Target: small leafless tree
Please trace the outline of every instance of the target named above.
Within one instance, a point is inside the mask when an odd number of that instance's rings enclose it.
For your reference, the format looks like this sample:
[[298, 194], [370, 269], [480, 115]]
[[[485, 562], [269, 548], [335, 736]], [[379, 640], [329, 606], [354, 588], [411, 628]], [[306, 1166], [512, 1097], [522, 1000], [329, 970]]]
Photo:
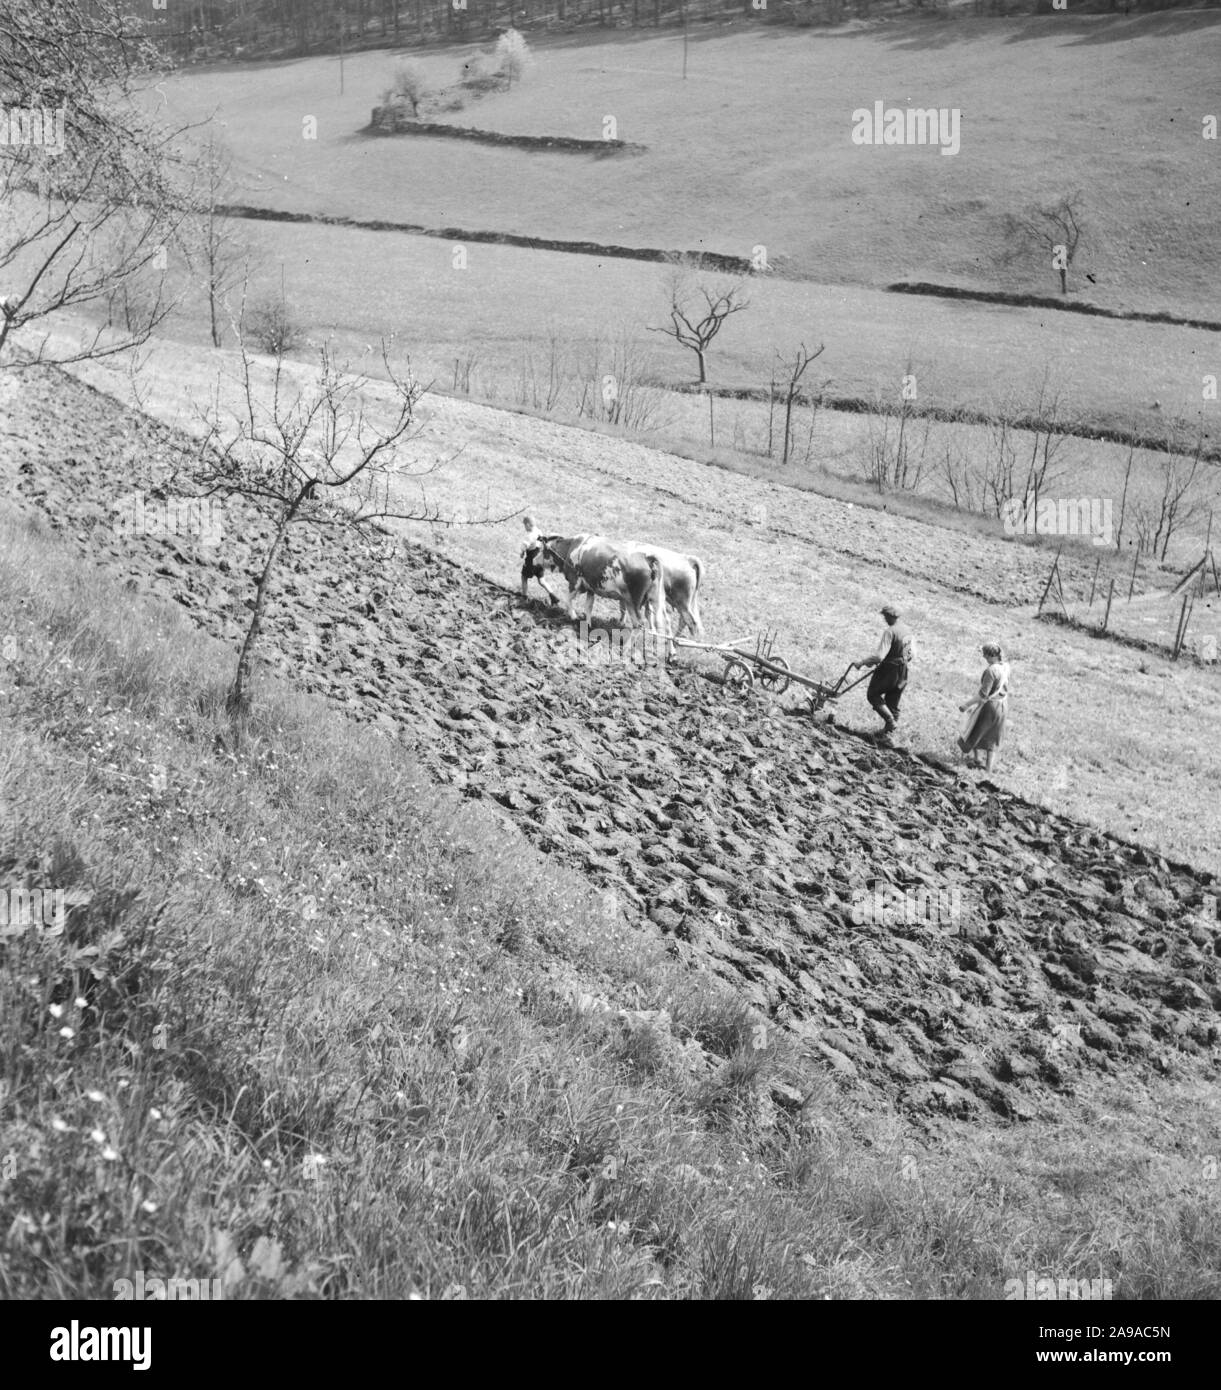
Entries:
[[915, 491], [922, 481], [932, 421], [927, 415], [922, 422], [915, 399], [907, 392], [906, 383], [915, 381], [916, 373], [910, 358], [905, 366], [904, 385], [898, 411], [891, 411], [889, 401], [875, 395], [874, 408], [867, 416], [868, 441], [867, 452], [867, 476], [880, 493], [890, 488]]
[[1072, 265], [1085, 232], [1083, 217], [1084, 196], [1079, 190], [1047, 205], [1031, 207], [1021, 214], [1011, 214], [1006, 217], [1005, 230], [1010, 242], [1010, 250], [1005, 259], [1010, 261], [1033, 250], [1039, 254], [1047, 253], [1059, 275], [1061, 292], [1067, 294], [1067, 268]]
[[748, 308], [750, 303], [744, 296], [744, 282], [718, 278], [699, 278], [703, 269], [702, 257], [675, 257], [670, 260], [666, 286], [670, 323], [658, 326], [650, 326], [650, 330], [666, 334], [695, 353], [698, 364], [698, 381], [701, 385], [707, 382], [706, 356], [709, 346], [719, 333], [727, 318]]
[[546, 328], [546, 350], [545, 361], [541, 370], [535, 358], [534, 352], [528, 345], [524, 350], [520, 365], [517, 401], [520, 406], [550, 414], [556, 408], [571, 385], [571, 376], [566, 365], [572, 354], [572, 345], [564, 342], [554, 321], [549, 321]]
[[1005, 402], [991, 412], [988, 447], [985, 453], [980, 492], [981, 510], [989, 510], [998, 518], [1002, 516], [1006, 502], [1017, 494], [1016, 476], [1018, 469], [1017, 443], [1019, 436], [1014, 422], [1015, 408], [1011, 402]]
[[211, 129], [199, 152], [195, 226], [188, 232], [187, 253], [189, 263], [198, 263], [207, 294], [211, 337], [214, 347], [222, 346], [220, 315], [228, 295], [248, 279], [251, 265], [250, 247], [235, 231], [233, 221], [223, 216], [220, 210], [228, 199], [233, 187], [232, 155], [222, 139]]
[[[48, 4], [43, 0], [0, 0], [0, 101], [20, 109], [31, 139], [5, 144], [0, 162], [0, 359], [13, 333], [58, 312], [105, 304], [122, 306], [126, 332], [108, 340], [102, 324], [77, 347], [55, 351], [45, 338], [30, 355], [33, 361], [71, 362], [121, 352], [146, 340], [173, 306], [163, 289], [167, 247], [182, 218], [184, 180], [171, 152], [177, 133], [160, 128], [137, 96], [158, 74], [160, 55], [131, 22], [125, 0], [91, 0], [91, 4]], [[115, 295], [131, 281], [131, 293]]]
[[788, 463], [792, 436], [792, 413], [794, 401], [799, 392], [801, 379], [811, 362], [817, 359], [825, 349], [825, 344], [820, 344], [817, 350], [809, 353], [803, 341], [795, 352], [792, 361], [780, 359], [785, 376], [785, 409], [782, 454], [782, 467]]
[[247, 309], [243, 306], [243, 319], [238, 332], [271, 356], [285, 356], [299, 348], [304, 338], [304, 329], [291, 310], [282, 285], [279, 293], [269, 293]]
[[1072, 422], [1065, 414], [1059, 390], [1053, 388], [1049, 371], [1045, 371], [1032, 416], [1027, 426], [1029, 446], [1025, 480], [1020, 493], [1010, 493], [1009, 496], [1020, 496], [1028, 500], [1037, 518], [1039, 497], [1063, 476], [1065, 464], [1063, 449], [1071, 436]]
[[587, 413], [594, 419], [619, 426], [631, 433], [645, 433], [662, 427], [666, 422], [663, 416], [664, 393], [651, 384], [652, 366], [650, 355], [626, 325], [622, 324], [604, 344], [597, 336], [591, 343], [583, 372], [584, 382], [578, 410], [578, 418]]
[[944, 432], [941, 445], [940, 472], [955, 509], [981, 513], [985, 510], [984, 475], [973, 458], [970, 445], [961, 439], [955, 430]]
[[1123, 537], [1127, 515], [1127, 505], [1130, 481], [1136, 453], [1136, 424], [1134, 416], [1128, 430], [1129, 439], [1123, 484], [1115, 533], [1115, 544], [1117, 552], [1122, 549]]
[[453, 385], [453, 391], [456, 395], [460, 389], [463, 394], [470, 396], [472, 387], [471, 376], [479, 360], [478, 350], [471, 348], [467, 348], [463, 357], [455, 357], [454, 362]]
[[253, 607], [226, 704], [232, 715], [248, 711], [252, 661], [266, 609], [270, 583], [289, 528], [298, 522], [320, 530], [327, 528], [365, 531], [388, 519], [451, 525], [425, 497], [415, 505], [400, 504], [395, 493], [400, 484], [433, 472], [436, 465], [413, 468], [399, 465], [395, 450], [410, 438], [421, 390], [409, 372], [395, 369], [384, 341], [381, 358], [389, 386], [388, 414], [381, 425], [370, 422], [362, 393], [371, 381], [337, 363], [324, 345], [314, 379], [301, 386], [280, 352], [267, 370], [256, 363], [241, 336], [237, 407], [225, 406], [219, 379], [213, 401], [199, 411], [204, 430], [192, 478], [201, 495], [243, 499], [269, 515], [273, 536], [257, 579]]
[[1168, 433], [1158, 465], [1160, 492], [1152, 502], [1134, 503], [1131, 509], [1137, 533], [1139, 550], [1164, 563], [1174, 535], [1208, 510], [1211, 500], [1202, 484], [1204, 436], [1202, 426], [1198, 431], [1193, 445], [1187, 445], [1177, 424]]

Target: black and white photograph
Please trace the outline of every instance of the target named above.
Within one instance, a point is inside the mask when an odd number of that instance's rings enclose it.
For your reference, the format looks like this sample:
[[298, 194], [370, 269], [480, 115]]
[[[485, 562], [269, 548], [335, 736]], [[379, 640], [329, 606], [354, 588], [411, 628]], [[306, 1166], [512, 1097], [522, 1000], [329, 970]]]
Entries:
[[71, 1361], [169, 1373], [314, 1367], [310, 1325], [276, 1354], [226, 1341], [239, 1304], [795, 1302], [825, 1305], [815, 1336], [853, 1328], [854, 1355], [895, 1355], [901, 1328], [937, 1326], [1030, 1375], [1047, 1362], [1186, 1368], [1188, 1320], [1221, 1297], [1221, 136], [1221, 5], [1149, 0], [0, 0], [0, 1304], [35, 1374]]

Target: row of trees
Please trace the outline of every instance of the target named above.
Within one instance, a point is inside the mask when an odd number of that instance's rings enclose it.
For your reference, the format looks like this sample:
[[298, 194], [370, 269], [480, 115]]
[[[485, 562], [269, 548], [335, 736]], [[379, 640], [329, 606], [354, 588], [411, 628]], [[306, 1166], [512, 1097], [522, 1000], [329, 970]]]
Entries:
[[[650, 27], [731, 17], [763, 22], [804, 23], [817, 12], [832, 22], [848, 9], [843, 0], [671, 0], [211, 0], [184, 0], [176, 5], [170, 0], [166, 10], [145, 19], [149, 31], [183, 57], [255, 56], [275, 52], [327, 51], [345, 46], [484, 38], [506, 29], [566, 28], [578, 23], [607, 27]], [[852, 8], [862, 16], [870, 12], [870, 0], [853, 0]]]
[[[962, 14], [945, 0], [168, 0], [166, 10], [152, 13], [149, 29], [182, 56], [217, 57], [326, 50], [346, 46], [486, 37], [507, 28], [564, 28], [580, 22], [610, 27], [650, 27], [731, 17], [762, 23], [811, 24], [838, 23], [853, 15], [863, 18], [882, 11], [908, 10], [922, 14]], [[1073, 0], [1073, 12], [1107, 12], [1188, 7], [1191, 0]], [[1053, 0], [973, 0], [974, 15], [1002, 15], [1051, 11]]]
[[[877, 396], [869, 416], [863, 475], [879, 490], [927, 490], [945, 497], [955, 508], [1001, 518], [1017, 499], [1028, 505], [1030, 517], [1037, 518], [1040, 500], [1061, 495], [1073, 486], [1068, 446], [1084, 425], [1046, 375], [1033, 402], [1006, 401], [995, 406], [986, 425], [938, 424], [905, 396], [895, 408]], [[1128, 428], [1123, 480], [1110, 535], [1115, 551], [1127, 550], [1165, 562], [1173, 537], [1205, 519], [1218, 500], [1218, 478], [1205, 459], [1206, 436], [1202, 422], [1193, 430], [1173, 421], [1159, 443], [1139, 443], [1136, 420]], [[1141, 483], [1139, 490], [1131, 488], [1135, 474]]]

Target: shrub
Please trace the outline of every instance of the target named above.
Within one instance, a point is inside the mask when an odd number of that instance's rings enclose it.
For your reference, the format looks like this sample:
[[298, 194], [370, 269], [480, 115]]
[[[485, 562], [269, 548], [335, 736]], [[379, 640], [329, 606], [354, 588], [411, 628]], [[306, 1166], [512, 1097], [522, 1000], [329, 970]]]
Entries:
[[303, 339], [303, 329], [293, 316], [284, 297], [272, 297], [259, 302], [250, 310], [245, 323], [246, 334], [264, 351], [277, 356], [290, 352], [300, 345]]
[[523, 36], [514, 29], [509, 29], [498, 38], [494, 52], [493, 59], [495, 71], [506, 79], [510, 87], [515, 82], [520, 82], [532, 66], [534, 59]]
[[383, 95], [383, 104], [389, 105], [406, 103], [410, 104], [413, 116], [418, 115], [420, 103], [429, 92], [424, 75], [417, 65], [405, 62], [399, 64], [395, 71], [393, 84]]

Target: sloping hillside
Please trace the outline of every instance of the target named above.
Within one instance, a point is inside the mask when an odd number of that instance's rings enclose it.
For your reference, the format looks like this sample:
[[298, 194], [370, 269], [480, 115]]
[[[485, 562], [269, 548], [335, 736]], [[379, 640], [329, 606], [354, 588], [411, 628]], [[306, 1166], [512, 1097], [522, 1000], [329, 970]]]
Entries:
[[[1215, 700], [1215, 668], [1158, 658], [1032, 619], [1033, 603], [1044, 583], [1051, 554], [978, 533], [973, 535], [824, 495], [727, 472], [634, 441], [431, 393], [419, 403], [420, 435], [404, 453], [410, 468], [439, 465], [425, 480], [428, 501], [445, 516], [494, 517], [532, 509], [544, 528], [572, 534], [592, 527], [621, 538], [641, 534], [703, 557], [707, 579], [700, 605], [711, 636], [721, 641], [776, 628], [779, 647], [799, 671], [834, 676], [876, 641], [877, 607], [898, 600], [918, 635], [921, 655], [903, 710], [910, 747], [938, 757], [953, 749], [961, 725], [956, 706], [978, 686], [980, 642], [1000, 640], [1013, 663], [1013, 706], [996, 780], [1006, 789], [1169, 856], [1221, 873], [1221, 845], [1209, 790], [1221, 773], [1221, 747], [1206, 734]], [[133, 434], [118, 411], [100, 428], [87, 392], [26, 376], [19, 401], [8, 391], [15, 437], [39, 438], [52, 421], [58, 450], [100, 469], [127, 471], [165, 445]], [[140, 390], [147, 412], [166, 424], [196, 420], [197, 402], [217, 391], [233, 405], [233, 356], [161, 340], [152, 351]], [[406, 528], [410, 537], [500, 585], [517, 585], [520, 526], [515, 517], [502, 525]], [[86, 378], [122, 401], [132, 399], [124, 371], [96, 363]], [[1093, 556], [1072, 561], [1065, 588], [1089, 595]], [[387, 421], [385, 391], [374, 381], [364, 392], [371, 423]], [[858, 691], [845, 708], [847, 719], [870, 724], [873, 718]], [[313, 380], [310, 365], [285, 367], [302, 390]], [[1197, 608], [1195, 637], [1214, 631], [1215, 618]], [[414, 483], [403, 499], [409, 505], [420, 500]]]
[[[639, 34], [614, 42], [541, 41], [538, 65], [524, 82], [449, 119], [514, 134], [604, 138], [611, 118], [617, 137], [649, 147], [640, 159], [613, 161], [482, 147], [448, 140], [373, 140], [357, 136], [394, 72], [395, 54], [371, 51], [350, 57], [342, 95], [329, 57], [266, 67], [254, 83], [244, 65], [183, 73], [157, 97], [190, 119], [220, 112], [250, 201], [277, 208], [658, 247], [700, 248], [747, 257], [761, 243], [775, 266], [822, 281], [879, 285], [906, 278], [1055, 294], [1046, 256], [1032, 246], [1008, 261], [1005, 217], [1082, 190], [1088, 229], [1075, 264], [1074, 291], [1093, 301], [1215, 317], [1217, 147], [1201, 138], [1201, 117], [1215, 112], [1216, 14], [1195, 14], [1087, 15], [1067, 13], [948, 22], [920, 15], [881, 19], [863, 29], [836, 33], [758, 29], [699, 34], [685, 79], [683, 49], [673, 34]], [[875, 103], [961, 110], [961, 147], [952, 158], [927, 148], [866, 147], [852, 142], [854, 112]], [[451, 86], [470, 50], [428, 49], [412, 53], [432, 88]], [[301, 139], [307, 112], [317, 119], [317, 138]]]
[[[1209, 877], [903, 753], [882, 753], [844, 732], [815, 728], [767, 704], [737, 706], [695, 669], [671, 676], [618, 664], [595, 670], [573, 658], [569, 634], [504, 589], [425, 550], [386, 538], [383, 554], [350, 540], [342, 552], [293, 543], [264, 639], [269, 657], [358, 717], [392, 725], [433, 775], [500, 805], [536, 842], [606, 887], [610, 912], [647, 916], [691, 967], [714, 970], [850, 1082], [919, 1116], [1032, 1115], [1092, 1074], [1215, 1076], [1220, 944]], [[78, 541], [106, 568], [184, 606], [206, 632], [231, 639], [236, 633], [265, 526], [230, 509], [224, 548], [192, 550], [184, 539], [122, 538], [107, 517], [121, 492], [163, 484], [153, 453], [165, 433], [75, 383], [62, 382], [64, 415], [90, 421], [101, 451], [87, 458], [62, 450], [52, 414], [34, 431], [18, 429], [10, 476], [23, 505]], [[853, 895], [879, 886], [958, 895], [949, 922], [853, 923]], [[119, 477], [97, 463], [136, 444], [137, 465]]]

